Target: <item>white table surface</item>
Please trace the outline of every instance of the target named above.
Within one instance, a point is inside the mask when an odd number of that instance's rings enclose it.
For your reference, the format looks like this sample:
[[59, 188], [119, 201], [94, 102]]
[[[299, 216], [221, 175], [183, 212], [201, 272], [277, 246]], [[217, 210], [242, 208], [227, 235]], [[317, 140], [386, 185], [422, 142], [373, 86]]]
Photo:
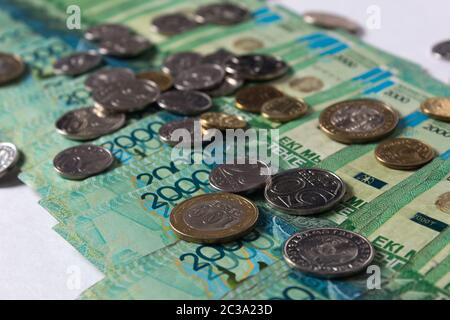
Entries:
[[[39, 196], [13, 176], [0, 182], [0, 299], [74, 299], [85, 289], [102, 278], [102, 274], [52, 229], [57, 221], [38, 205]], [[317, 0], [281, 0], [272, 2], [282, 3], [300, 12], [317, 9], [338, 13], [351, 17], [365, 26], [368, 18], [367, 9], [371, 6], [377, 6], [381, 13], [380, 28], [367, 30], [364, 39], [368, 42], [388, 51], [421, 64], [434, 76], [446, 82], [450, 80], [450, 63], [435, 59], [429, 51], [433, 44], [444, 39], [450, 39], [450, 1], [446, 0]]]

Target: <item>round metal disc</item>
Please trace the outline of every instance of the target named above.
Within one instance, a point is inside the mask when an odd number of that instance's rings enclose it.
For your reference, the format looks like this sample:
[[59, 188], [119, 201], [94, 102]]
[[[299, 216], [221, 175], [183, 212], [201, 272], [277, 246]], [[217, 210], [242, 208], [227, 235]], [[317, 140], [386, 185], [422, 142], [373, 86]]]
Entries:
[[197, 27], [198, 23], [182, 13], [172, 13], [165, 15], [161, 15], [152, 20], [152, 24], [156, 32], [169, 36], [176, 35], [187, 31]]
[[173, 113], [189, 116], [197, 115], [204, 112], [208, 110], [212, 107], [212, 102], [211, 98], [207, 95], [201, 92], [195, 91], [177, 91], [173, 90], [164, 93], [160, 96], [157, 102], [159, 106], [163, 109]]
[[174, 76], [183, 71], [191, 68], [201, 63], [202, 57], [200, 54], [193, 52], [181, 52], [170, 55], [166, 58], [163, 64], [163, 71], [170, 74]]
[[179, 90], [193, 91], [198, 90], [207, 90], [216, 87], [221, 84], [225, 76], [225, 72], [221, 66], [213, 64], [201, 64], [181, 72], [176, 75], [174, 81], [174, 86]]
[[232, 25], [240, 23], [249, 19], [251, 16], [250, 12], [247, 9], [232, 3], [218, 3], [216, 4], [212, 4], [201, 6], [196, 12], [196, 20], [202, 23], [208, 23], [222, 25]]
[[24, 74], [25, 70], [25, 65], [22, 59], [16, 55], [0, 52], [0, 85], [6, 84], [16, 80]]
[[62, 74], [70, 76], [77, 76], [83, 74], [92, 70], [96, 68], [101, 65], [103, 60], [102, 56], [96, 53], [88, 52], [79, 52], [63, 57], [54, 63], [53, 67], [56, 74]]
[[87, 89], [91, 91], [97, 88], [103, 87], [120, 82], [135, 79], [135, 76], [132, 70], [127, 68], [103, 68], [93, 73], [87, 77], [84, 83]]
[[19, 152], [17, 148], [14, 144], [6, 142], [0, 142], [0, 178], [7, 174], [8, 172], [12, 170], [17, 163], [19, 158]]
[[247, 80], [271, 80], [285, 75], [289, 71], [289, 66], [282, 60], [273, 56], [258, 54], [251, 54], [234, 57], [227, 61], [225, 69], [228, 73], [235, 74]]

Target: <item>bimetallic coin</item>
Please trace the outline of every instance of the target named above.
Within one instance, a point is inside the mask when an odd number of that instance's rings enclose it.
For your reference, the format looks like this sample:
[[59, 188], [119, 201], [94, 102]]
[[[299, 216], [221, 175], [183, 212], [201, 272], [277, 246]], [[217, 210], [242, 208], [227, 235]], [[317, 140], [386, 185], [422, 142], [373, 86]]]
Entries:
[[200, 54], [193, 52], [180, 52], [169, 56], [165, 60], [163, 64], [162, 70], [167, 73], [171, 74], [173, 76], [187, 69], [189, 69], [201, 63], [202, 57]]
[[235, 56], [230, 52], [227, 50], [222, 48], [210, 54], [204, 56], [201, 60], [201, 64], [215, 64], [219, 65], [224, 68], [227, 61]]
[[136, 77], [139, 79], [148, 80], [153, 82], [157, 84], [161, 92], [162, 91], [166, 91], [172, 87], [173, 83], [173, 79], [171, 75], [167, 73], [163, 72], [153, 71], [148, 71], [137, 74]]
[[449, 40], [438, 43], [434, 47], [433, 45], [432, 51], [435, 56], [442, 59], [446, 60], [450, 60], [450, 40]]
[[102, 64], [102, 56], [96, 53], [88, 52], [79, 52], [61, 58], [54, 63], [53, 67], [55, 74], [62, 74], [70, 76], [77, 76], [83, 74], [92, 70], [96, 68]]
[[164, 142], [172, 146], [178, 145], [185, 146], [189, 146], [193, 145], [196, 141], [200, 141], [200, 143], [203, 143], [203, 137], [201, 127], [199, 121], [191, 118], [187, 119], [177, 120], [169, 122], [161, 126], [159, 133], [160, 139]]
[[0, 52], [0, 85], [6, 84], [11, 82], [17, 79], [23, 75], [25, 71], [25, 65], [21, 58], [15, 55], [10, 54], [6, 53]]
[[434, 98], [430, 98], [424, 101], [421, 105], [421, 111], [431, 117], [446, 122], [450, 122], [450, 98], [442, 97], [436, 97]]
[[211, 64], [201, 64], [181, 72], [175, 76], [174, 81], [174, 85], [176, 89], [181, 90], [190, 91], [201, 90], [205, 90], [213, 88], [221, 84], [223, 80], [225, 75], [225, 71], [219, 65]]
[[87, 77], [84, 83], [87, 89], [91, 90], [124, 81], [131, 80], [135, 79], [135, 76], [132, 70], [127, 68], [104, 68], [95, 72]]
[[308, 108], [307, 104], [303, 101], [291, 97], [285, 96], [280, 97], [269, 100], [262, 105], [261, 112], [262, 116], [276, 122], [287, 122], [298, 118], [302, 116], [307, 112]]
[[18, 161], [19, 157], [19, 152], [14, 144], [6, 142], [0, 142], [0, 178], [4, 176], [10, 171], [12, 170]]
[[287, 263], [292, 267], [300, 271], [313, 276], [323, 278], [336, 278], [347, 277], [364, 271], [370, 265], [373, 260], [375, 252], [373, 247], [367, 239], [357, 233], [337, 228], [319, 228], [315, 229], [310, 229], [303, 232], [294, 234], [286, 241], [284, 246], [283, 255]]
[[76, 140], [91, 140], [118, 130], [125, 124], [126, 116], [120, 113], [108, 114], [103, 114], [99, 112], [93, 107], [87, 107], [66, 112], [64, 115], [57, 120], [55, 125], [58, 132], [69, 139]]
[[53, 161], [54, 167], [55, 169], [62, 177], [73, 180], [80, 180], [100, 173], [108, 169], [114, 163], [114, 158], [110, 151], [102, 147], [90, 144], [84, 144], [78, 146], [67, 148], [56, 155]]
[[175, 206], [170, 215], [170, 224], [176, 235], [185, 241], [201, 243], [223, 243], [230, 242], [239, 238], [250, 232], [254, 227], [258, 218], [258, 209], [252, 202], [241, 196], [228, 193], [213, 193], [193, 197]]
[[122, 58], [128, 58], [135, 57], [141, 54], [150, 49], [153, 45], [149, 40], [142, 36], [138, 35], [132, 35], [125, 37], [117, 37], [105, 39], [101, 40], [99, 44], [99, 52], [104, 55], [107, 55]]
[[87, 40], [94, 41], [99, 41], [113, 38], [128, 37], [132, 35], [133, 33], [131, 29], [123, 25], [117, 24], [101, 24], [92, 27], [86, 30], [84, 36]]
[[230, 3], [216, 3], [218, 4], [213, 4], [201, 6], [196, 12], [196, 20], [201, 23], [208, 23], [222, 25], [232, 25], [240, 23], [247, 20], [251, 17], [250, 13], [247, 9], [237, 5]]
[[341, 201], [345, 194], [346, 188], [345, 184], [340, 177], [329, 171], [320, 169], [308, 168], [293, 169], [282, 172], [272, 176], [271, 181], [266, 185], [265, 192], [265, 198], [268, 203], [274, 207], [294, 215], [307, 215], [314, 214], [326, 211], [334, 206]]
[[215, 88], [207, 90], [202, 90], [207, 94], [212, 97], [219, 97], [228, 96], [232, 94], [238, 89], [243, 86], [244, 82], [243, 80], [238, 77], [234, 75], [232, 76], [227, 76], [223, 79], [222, 83]]
[[325, 109], [321, 114], [319, 120], [320, 128], [332, 139], [344, 143], [362, 143], [379, 140], [393, 132], [399, 122], [398, 115], [394, 110], [382, 101], [367, 99], [356, 99], [337, 103]]
[[282, 60], [278, 58], [266, 55], [256, 54], [251, 54], [234, 57], [227, 61], [225, 69], [229, 74], [236, 74], [247, 80], [271, 80], [283, 76], [289, 69], [288, 65]]
[[170, 14], [164, 15], [159, 16], [152, 20], [152, 25], [157, 32], [169, 36], [176, 35], [190, 30], [197, 27], [198, 23], [182, 13], [174, 13]]
[[133, 79], [120, 82], [95, 89], [92, 93], [92, 97], [95, 102], [97, 107], [106, 112], [132, 112], [142, 110], [157, 100], [160, 94], [160, 90], [155, 83], [145, 80]]
[[362, 33], [363, 31], [362, 27], [357, 23], [345, 17], [333, 14], [322, 12], [315, 12], [311, 11], [303, 14], [305, 22], [324, 28], [331, 29], [342, 29], [350, 33], [358, 35]]
[[305, 93], [309, 93], [317, 91], [320, 91], [324, 86], [324, 84], [322, 80], [316, 77], [312, 76], [307, 76], [305, 77], [299, 78], [295, 78], [290, 81], [289, 82], [289, 86], [293, 89], [297, 91]]
[[233, 129], [243, 129], [247, 127], [247, 122], [243, 119], [235, 115], [228, 114], [223, 112], [206, 112], [201, 115], [200, 120], [202, 127], [206, 129], [216, 129], [220, 130]]
[[157, 102], [159, 106], [163, 109], [173, 113], [189, 116], [197, 115], [204, 112], [208, 110], [212, 107], [212, 102], [211, 98], [207, 95], [201, 92], [195, 91], [177, 91], [173, 90], [164, 93], [160, 96]]
[[446, 192], [438, 197], [437, 201], [435, 203], [436, 207], [441, 211], [445, 213], [450, 214], [450, 192]]
[[258, 86], [247, 87], [239, 90], [236, 94], [236, 107], [243, 110], [255, 113], [260, 113], [262, 107], [264, 103], [270, 100], [275, 98], [282, 97], [283, 93], [277, 89], [271, 86], [267, 85], [256, 85]]

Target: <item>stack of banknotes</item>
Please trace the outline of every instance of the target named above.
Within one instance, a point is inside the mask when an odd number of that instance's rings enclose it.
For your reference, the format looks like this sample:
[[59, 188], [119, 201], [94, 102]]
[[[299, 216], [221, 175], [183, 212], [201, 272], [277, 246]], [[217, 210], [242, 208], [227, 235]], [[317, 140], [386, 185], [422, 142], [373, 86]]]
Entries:
[[[164, 36], [150, 27], [149, 21], [169, 12], [190, 12], [215, 0], [103, 1], [71, 0], [35, 0], [32, 5], [25, 1], [0, 4], [0, 50], [16, 54], [26, 61], [29, 71], [25, 79], [0, 89], [0, 141], [13, 141], [22, 152], [20, 179], [39, 193], [41, 205], [59, 221], [53, 229], [105, 274], [105, 278], [81, 294], [83, 299], [448, 299], [450, 295], [450, 137], [450, 123], [433, 119], [420, 112], [420, 105], [428, 98], [444, 96], [450, 97], [450, 88], [431, 77], [419, 66], [367, 45], [357, 37], [342, 31], [322, 29], [305, 22], [301, 16], [282, 7], [257, 0], [239, 1], [253, 13], [250, 20], [233, 26], [205, 25], [174, 36]], [[285, 94], [305, 101], [312, 108], [305, 116], [284, 124], [275, 123], [259, 115], [236, 109], [234, 96], [214, 98], [214, 110], [239, 115], [255, 128], [280, 129], [278, 153], [280, 170], [303, 167], [315, 167], [332, 171], [343, 179], [348, 189], [346, 197], [339, 205], [319, 215], [307, 216], [290, 215], [270, 207], [259, 195], [251, 196], [261, 212], [255, 231], [237, 241], [223, 245], [197, 244], [179, 240], [170, 227], [168, 217], [173, 207], [188, 198], [213, 191], [207, 182], [212, 165], [194, 163], [190, 164], [171, 162], [172, 147], [159, 140], [158, 130], [164, 123], [175, 118], [172, 114], [154, 109], [135, 113], [122, 129], [91, 142], [109, 149], [117, 160], [113, 169], [82, 181], [65, 180], [53, 168], [53, 157], [63, 149], [80, 144], [56, 133], [54, 122], [68, 110], [94, 105], [91, 96], [84, 84], [87, 75], [72, 77], [54, 74], [53, 63], [61, 57], [76, 51], [92, 49], [92, 44], [83, 39], [83, 30], [69, 30], [66, 25], [67, 7], [77, 4], [81, 10], [83, 28], [106, 22], [127, 25], [156, 44], [156, 52], [133, 59], [107, 58], [107, 65], [130, 68], [137, 72], [160, 68], [165, 58], [175, 52], [190, 51], [207, 54], [222, 48], [237, 54], [255, 52], [279, 56], [291, 66], [290, 74], [270, 83]], [[371, 98], [383, 101], [398, 111], [401, 119], [393, 136], [415, 138], [430, 145], [439, 155], [431, 162], [418, 170], [403, 171], [390, 169], [377, 162], [374, 156], [375, 143], [348, 145], [329, 139], [319, 128], [319, 116], [322, 110], [336, 102], [356, 98]], [[380, 283], [370, 286], [368, 274], [337, 280], [319, 279], [291, 269], [282, 258], [282, 244], [295, 232], [318, 227], [338, 227], [359, 233], [370, 240], [376, 251], [374, 264], [380, 268]], [[316, 79], [317, 88], [301, 86], [306, 77]]]

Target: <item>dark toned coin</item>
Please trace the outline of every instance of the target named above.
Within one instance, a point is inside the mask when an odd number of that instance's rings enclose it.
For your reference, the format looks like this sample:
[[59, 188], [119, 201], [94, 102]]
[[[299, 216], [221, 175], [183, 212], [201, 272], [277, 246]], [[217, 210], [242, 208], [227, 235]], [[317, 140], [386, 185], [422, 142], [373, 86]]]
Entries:
[[157, 84], [160, 90], [161, 91], [165, 91], [171, 88], [173, 84], [173, 79], [171, 75], [167, 73], [158, 71], [146, 71], [138, 74], [135, 76], [139, 79], [148, 80], [153, 82]]
[[233, 75], [234, 76], [225, 76], [221, 84], [220, 84], [216, 87], [212, 89], [206, 90], [202, 90], [207, 94], [212, 97], [220, 97], [232, 95], [237, 90], [243, 86], [244, 82], [241, 78], [238, 77]]
[[141, 54], [150, 49], [153, 45], [149, 40], [144, 37], [140, 35], [131, 35], [129, 36], [117, 37], [105, 39], [101, 40], [99, 44], [99, 52], [102, 54], [122, 58], [128, 58], [135, 57]]
[[201, 63], [202, 57], [200, 54], [193, 52], [180, 52], [171, 55], [167, 57], [164, 61], [162, 70], [167, 73], [171, 74], [173, 76], [187, 69], [189, 69]]
[[195, 141], [200, 141], [200, 143], [203, 143], [201, 126], [199, 121], [191, 118], [179, 120], [172, 121], [162, 125], [159, 131], [159, 135], [161, 140], [166, 143], [172, 146], [178, 145], [185, 146], [189, 146], [193, 145]]
[[0, 85], [6, 84], [11, 82], [17, 79], [23, 75], [25, 71], [25, 65], [21, 58], [15, 55], [7, 53], [0, 52]]
[[114, 24], [109, 23], [105, 24], [101, 24], [88, 28], [83, 36], [88, 40], [95, 41], [107, 40], [108, 39], [124, 37], [128, 37], [133, 34], [132, 30], [126, 26], [119, 24]]
[[90, 90], [98, 89], [98, 88], [121, 82], [135, 79], [135, 76], [132, 70], [127, 68], [104, 68], [93, 73], [87, 77], [84, 83], [87, 89]]
[[207, 90], [216, 87], [221, 84], [224, 78], [225, 74], [224, 70], [219, 65], [211, 64], [200, 64], [177, 74], [174, 79], [174, 86], [179, 90], [193, 91], [198, 90]]
[[232, 3], [216, 3], [199, 7], [196, 13], [196, 20], [202, 23], [208, 23], [222, 25], [232, 25], [240, 23], [249, 19], [251, 16], [250, 12], [245, 8]]
[[273, 121], [282, 122], [287, 122], [298, 118], [306, 114], [308, 107], [304, 101], [293, 98], [287, 96], [283, 96], [269, 100], [262, 105], [261, 112], [262, 116], [269, 119]]
[[79, 52], [63, 57], [56, 61], [53, 66], [54, 72], [58, 74], [62, 74], [72, 76], [77, 76], [83, 74], [92, 70], [96, 68], [102, 64], [102, 56], [96, 53], [88, 52]]
[[198, 23], [194, 20], [190, 19], [189, 17], [182, 13], [173, 13], [165, 15], [161, 15], [152, 20], [152, 25], [157, 32], [169, 36], [176, 35], [190, 30], [197, 27]]
[[254, 86], [243, 88], [237, 91], [236, 96], [236, 102], [235, 106], [240, 109], [250, 112], [256, 113], [260, 113], [262, 108], [263, 104], [272, 99], [284, 96], [284, 94], [280, 91], [274, 87], [267, 85], [258, 85]]
[[236, 56], [229, 51], [225, 49], [222, 48], [217, 50], [216, 51], [206, 55], [201, 59], [201, 63], [204, 64], [215, 64], [219, 65], [224, 68], [225, 68], [226, 62], [232, 58]]
[[201, 92], [195, 91], [177, 91], [173, 90], [164, 93], [160, 96], [157, 102], [159, 106], [163, 109], [173, 113], [189, 116], [197, 115], [204, 112], [208, 110], [212, 107], [212, 102], [211, 98], [207, 95]]
[[283, 76], [289, 69], [288, 65], [282, 60], [276, 57], [259, 54], [251, 54], [234, 57], [227, 61], [225, 69], [229, 74], [236, 74], [246, 80], [271, 80]]
[[305, 22], [324, 28], [331, 29], [341, 29], [353, 34], [358, 35], [363, 33], [363, 28], [357, 23], [345, 17], [334, 14], [324, 12], [310, 11], [303, 14]]

